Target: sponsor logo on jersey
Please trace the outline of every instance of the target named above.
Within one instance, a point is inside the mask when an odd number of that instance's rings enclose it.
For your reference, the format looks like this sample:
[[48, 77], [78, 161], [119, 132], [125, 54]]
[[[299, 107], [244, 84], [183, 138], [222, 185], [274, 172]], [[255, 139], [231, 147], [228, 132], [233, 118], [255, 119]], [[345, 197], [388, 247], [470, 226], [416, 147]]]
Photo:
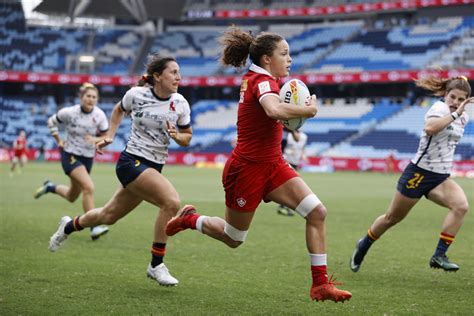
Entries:
[[259, 92], [261, 95], [267, 92], [271, 91], [270, 85], [269, 81], [263, 81], [265, 82], [261, 82], [258, 84]]
[[172, 100], [169, 105], [169, 111], [176, 112], [176, 109], [174, 104]]
[[246, 79], [242, 81], [240, 89], [240, 92], [244, 92], [247, 91], [248, 85], [248, 79]]

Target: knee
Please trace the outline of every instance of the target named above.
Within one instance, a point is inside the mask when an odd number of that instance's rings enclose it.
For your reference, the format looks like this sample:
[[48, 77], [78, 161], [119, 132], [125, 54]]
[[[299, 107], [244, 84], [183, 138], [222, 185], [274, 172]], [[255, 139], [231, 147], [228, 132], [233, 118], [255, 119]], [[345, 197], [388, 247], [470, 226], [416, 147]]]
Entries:
[[395, 225], [401, 221], [402, 221], [404, 217], [394, 216], [393, 214], [389, 214], [387, 213], [384, 218], [386, 225], [390, 227]]
[[91, 182], [92, 183], [85, 184], [82, 188], [82, 192], [85, 196], [86, 194], [88, 195], [92, 195], [94, 192], [95, 188], [93, 183]]
[[76, 201], [79, 196], [79, 193], [71, 192], [73, 193], [68, 194], [67, 196], [67, 200], [72, 203]]
[[225, 224], [223, 233], [225, 237], [224, 242], [231, 248], [236, 248], [240, 246], [245, 241], [248, 231], [246, 230], [239, 230], [234, 227], [228, 223], [226, 222]]
[[452, 211], [459, 215], [460, 216], [464, 217], [468, 212], [469, 210], [469, 205], [467, 201], [465, 201], [465, 202], [457, 204], [456, 206], [452, 208]]
[[161, 211], [166, 212], [170, 217], [175, 216], [180, 208], [180, 204], [181, 202], [179, 198], [177, 197], [171, 197], [173, 198], [168, 198], [161, 206]]
[[322, 204], [319, 204], [318, 206], [314, 208], [306, 218], [306, 221], [311, 223], [312, 222], [324, 222], [327, 215], [327, 211], [326, 207]]

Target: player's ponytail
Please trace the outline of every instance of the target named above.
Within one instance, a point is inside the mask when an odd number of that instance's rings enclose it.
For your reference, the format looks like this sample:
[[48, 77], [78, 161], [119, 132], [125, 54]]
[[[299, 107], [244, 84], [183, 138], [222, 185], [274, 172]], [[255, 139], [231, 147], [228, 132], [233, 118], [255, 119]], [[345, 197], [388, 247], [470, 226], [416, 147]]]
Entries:
[[245, 32], [235, 26], [231, 26], [226, 30], [220, 38], [219, 42], [223, 49], [221, 60], [221, 63], [226, 66], [241, 67], [245, 66], [248, 57], [250, 52], [250, 46], [254, 38], [253, 37], [250, 32]]
[[153, 85], [153, 78], [152, 76], [148, 76], [148, 74], [145, 74], [138, 80], [137, 85], [138, 86], [144, 86], [148, 84], [151, 85]]
[[415, 80], [415, 84], [419, 87], [433, 92], [433, 95], [442, 97], [443, 96], [450, 91], [454, 89], [458, 89], [466, 92], [469, 98], [471, 94], [471, 88], [467, 78], [463, 76], [447, 78], [442, 78], [431, 76], [426, 78]]
[[224, 33], [219, 40], [219, 42], [223, 48], [221, 63], [227, 66], [241, 67], [245, 66], [248, 57], [255, 64], [260, 66], [260, 59], [263, 55], [272, 56], [278, 42], [282, 41], [284, 38], [278, 34], [263, 32], [255, 37], [249, 32], [245, 32], [234, 26], [230, 26]]

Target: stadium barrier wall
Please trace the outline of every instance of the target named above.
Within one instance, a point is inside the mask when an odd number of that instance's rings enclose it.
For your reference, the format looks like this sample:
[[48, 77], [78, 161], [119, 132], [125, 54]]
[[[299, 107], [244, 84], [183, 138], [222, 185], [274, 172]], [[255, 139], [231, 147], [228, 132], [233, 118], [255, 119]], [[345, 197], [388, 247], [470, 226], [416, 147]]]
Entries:
[[[390, 159], [358, 158], [336, 157], [309, 157], [303, 169], [303, 170], [320, 172], [343, 171], [353, 171], [390, 172], [401, 173], [409, 162], [409, 159]], [[167, 164], [174, 165], [184, 165], [202, 167], [215, 167], [219, 168], [223, 167], [230, 154], [212, 153], [196, 153], [170, 152], [168, 157]], [[474, 160], [454, 161], [453, 175], [458, 176], [474, 177]], [[57, 150], [46, 150], [40, 158], [40, 151], [33, 149], [28, 149], [27, 154], [29, 160], [60, 161], [60, 152]], [[120, 152], [106, 152], [101, 155], [96, 155], [95, 161], [111, 163], [115, 162], [119, 159]], [[8, 162], [13, 156], [13, 150], [0, 149], [0, 162]]]
[[[345, 72], [341, 73], [322, 73], [291, 75], [286, 78], [287, 80], [294, 79], [299, 79], [309, 85], [314, 84], [364, 83], [412, 82], [416, 78], [423, 78], [429, 76], [451, 77], [462, 76], [469, 78], [474, 78], [474, 69], [453, 69], [451, 70], [404, 70], [382, 71]], [[13, 71], [0, 71], [0, 81], [11, 82], [38, 83], [61, 84], [81, 84], [86, 82], [90, 82], [96, 85], [129, 86], [135, 84], [140, 77], [139, 76], [119, 75], [99, 75], [60, 73], [21, 72]], [[233, 76], [189, 76], [181, 78], [180, 86], [213, 87], [238, 86], [241, 84], [241, 77]]]

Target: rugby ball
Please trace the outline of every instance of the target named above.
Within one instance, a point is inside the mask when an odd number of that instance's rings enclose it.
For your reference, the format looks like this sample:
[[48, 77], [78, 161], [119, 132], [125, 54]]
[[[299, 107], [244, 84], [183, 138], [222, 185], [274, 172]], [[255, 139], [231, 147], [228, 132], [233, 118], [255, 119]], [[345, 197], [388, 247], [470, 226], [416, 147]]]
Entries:
[[[300, 80], [296, 79], [292, 79], [288, 81], [281, 87], [279, 96], [282, 102], [297, 106], [304, 106], [310, 94], [309, 90], [305, 84]], [[303, 117], [286, 120], [281, 120], [282, 124], [288, 129], [293, 131], [299, 129], [305, 122], [306, 118]]]

